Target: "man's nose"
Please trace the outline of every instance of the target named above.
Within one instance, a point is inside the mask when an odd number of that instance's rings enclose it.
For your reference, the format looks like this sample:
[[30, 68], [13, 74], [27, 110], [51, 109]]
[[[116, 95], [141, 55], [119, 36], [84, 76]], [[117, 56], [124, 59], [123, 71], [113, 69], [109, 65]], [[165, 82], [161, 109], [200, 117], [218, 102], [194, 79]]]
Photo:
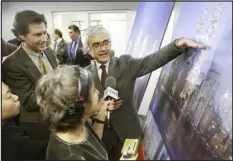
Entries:
[[20, 98], [16, 95], [11, 96], [13, 97], [13, 99], [15, 102], [19, 100], [17, 99]]
[[105, 51], [107, 49], [102, 45], [100, 45], [100, 51]]
[[49, 35], [45, 34], [41, 37], [41, 41], [47, 41], [48, 40], [48, 36]]

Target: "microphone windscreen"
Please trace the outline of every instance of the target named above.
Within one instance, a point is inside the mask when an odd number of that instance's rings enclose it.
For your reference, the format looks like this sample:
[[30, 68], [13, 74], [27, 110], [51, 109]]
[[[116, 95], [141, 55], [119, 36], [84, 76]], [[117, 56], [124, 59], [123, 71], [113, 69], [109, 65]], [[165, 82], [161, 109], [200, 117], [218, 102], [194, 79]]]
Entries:
[[116, 87], [116, 79], [113, 77], [107, 77], [105, 81], [105, 88], [111, 87], [111, 88], [115, 89]]

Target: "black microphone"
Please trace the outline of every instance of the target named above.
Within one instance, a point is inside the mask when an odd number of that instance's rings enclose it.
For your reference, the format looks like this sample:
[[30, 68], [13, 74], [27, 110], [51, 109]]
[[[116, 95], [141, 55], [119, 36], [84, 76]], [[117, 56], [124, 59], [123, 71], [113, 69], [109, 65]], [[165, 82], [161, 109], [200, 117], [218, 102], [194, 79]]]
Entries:
[[[107, 77], [105, 81], [105, 86], [106, 90], [105, 88], [103, 99], [106, 100], [118, 99], [118, 92], [119, 91], [115, 90], [116, 86], [116, 79], [112, 77]], [[107, 120], [109, 124], [110, 116], [110, 111], [108, 111], [107, 116]]]

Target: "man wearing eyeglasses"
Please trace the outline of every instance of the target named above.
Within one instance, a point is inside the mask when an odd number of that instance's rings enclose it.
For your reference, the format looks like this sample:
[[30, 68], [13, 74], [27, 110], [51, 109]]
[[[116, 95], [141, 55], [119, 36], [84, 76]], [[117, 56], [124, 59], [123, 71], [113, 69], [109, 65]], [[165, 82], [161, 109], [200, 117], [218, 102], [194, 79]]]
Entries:
[[155, 52], [143, 58], [134, 58], [129, 55], [122, 55], [118, 58], [111, 55], [111, 39], [109, 34], [106, 29], [101, 26], [95, 26], [89, 28], [86, 32], [86, 43], [89, 48], [95, 61], [92, 62], [90, 66], [86, 67], [91, 71], [96, 88], [100, 91], [100, 98], [102, 97], [105, 89], [104, 83], [106, 78], [110, 76], [115, 78], [117, 82], [116, 90], [118, 91], [118, 95], [121, 99], [115, 100], [115, 108], [118, 108], [111, 113], [110, 122], [113, 131], [109, 134], [108, 127], [104, 125], [104, 130], [102, 140], [105, 145], [109, 155], [109, 160], [119, 160], [122, 146], [126, 138], [140, 138], [141, 134], [141, 128], [139, 122], [137, 118], [137, 113], [133, 105], [133, 93], [135, 82], [137, 78], [147, 74], [161, 67], [170, 61], [174, 59], [183, 53], [186, 47], [199, 48], [204, 48], [204, 46], [193, 41], [183, 38], [177, 39], [166, 46]]
[[80, 65], [81, 67], [85, 67], [89, 65], [90, 65], [90, 63], [91, 57], [83, 52], [83, 44], [81, 40], [80, 33], [80, 29], [75, 25], [71, 25], [68, 27], [69, 33], [69, 35], [72, 41], [67, 45], [66, 55], [68, 59], [67, 60], [67, 64], [74, 65]]

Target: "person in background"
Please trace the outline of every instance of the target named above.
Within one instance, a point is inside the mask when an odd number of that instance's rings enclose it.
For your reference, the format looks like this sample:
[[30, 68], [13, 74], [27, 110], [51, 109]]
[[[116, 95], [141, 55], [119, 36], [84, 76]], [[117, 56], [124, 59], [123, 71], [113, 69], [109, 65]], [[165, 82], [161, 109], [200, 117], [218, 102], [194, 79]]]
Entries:
[[7, 41], [8, 43], [13, 44], [17, 46], [20, 46], [22, 42], [20, 39], [16, 37], [16, 38], [11, 39]]
[[47, 33], [48, 40], [47, 41], [47, 46], [50, 47], [51, 43], [52, 39], [51, 41], [51, 37], [49, 33]]
[[[104, 125], [98, 122], [104, 122], [107, 114], [107, 110], [113, 110], [113, 101], [107, 101], [99, 100], [99, 93], [91, 79], [90, 73], [87, 69], [72, 65], [60, 65], [57, 69], [53, 71], [39, 80], [35, 92], [38, 105], [41, 107], [41, 112], [44, 119], [50, 124], [50, 128], [52, 132], [50, 138], [48, 145], [46, 157], [47, 160], [108, 160], [108, 155], [101, 141]], [[88, 119], [96, 113], [96, 121], [92, 127], [87, 123]]]
[[49, 138], [49, 131], [48, 126], [42, 119], [39, 112], [39, 107], [36, 102], [34, 95], [35, 85], [42, 75], [45, 75], [57, 67], [56, 57], [54, 53], [47, 45], [48, 38], [47, 31], [47, 22], [45, 19], [44, 15], [38, 13], [34, 11], [28, 10], [23, 10], [25, 11], [17, 12], [14, 19], [13, 28], [15, 35], [23, 41], [22, 45], [12, 54], [5, 59], [2, 64], [2, 78], [5, 83], [11, 88], [12, 92], [18, 96], [22, 106], [20, 113], [20, 126], [24, 128], [30, 136], [34, 139], [41, 139], [45, 140]]
[[14, 95], [11, 93], [9, 88], [3, 83], [2, 84], [2, 105], [1, 103], [2, 111], [2, 118], [1, 135], [2, 139], [1, 140], [2, 160], [44, 160], [45, 158], [46, 149], [47, 145], [47, 141], [37, 141], [33, 140], [28, 136], [27, 136], [25, 131], [21, 128], [18, 126], [14, 126], [6, 124], [4, 123], [9, 119], [11, 119], [18, 115], [20, 111], [20, 103], [18, 99], [18, 96]]
[[2, 60], [15, 51], [15, 50], [19, 47], [15, 45], [4, 41], [5, 40], [1, 39], [1, 60]]
[[55, 29], [54, 31], [53, 38], [55, 43], [54, 46], [53, 51], [54, 51], [56, 56], [59, 61], [59, 64], [65, 64], [67, 57], [65, 52], [67, 43], [63, 38], [63, 34], [62, 33], [59, 29]]
[[[122, 55], [118, 58], [113, 56], [112, 57], [111, 40], [109, 33], [106, 29], [101, 26], [92, 26], [86, 30], [85, 43], [89, 48], [95, 61], [92, 61], [91, 65], [86, 68], [90, 70], [95, 81], [95, 86], [100, 92], [100, 97], [102, 97], [104, 93], [105, 87], [105, 79], [109, 76], [114, 77], [117, 83], [116, 90], [118, 91], [118, 95], [121, 99], [115, 100], [115, 107], [118, 108], [111, 113], [110, 122], [111, 132], [109, 132], [109, 128], [105, 127], [103, 135], [103, 141], [108, 151], [110, 161], [111, 160], [116, 160], [120, 159], [122, 146], [126, 138], [140, 138], [141, 134], [141, 128], [137, 117], [137, 113], [133, 105], [133, 94], [135, 82], [137, 78], [152, 72], [157, 69], [161, 67], [170, 61], [174, 59], [183, 53], [185, 48], [189, 47], [196, 48], [204, 48], [204, 46], [196, 42], [183, 38], [179, 38], [157, 51], [145, 57], [141, 58], [134, 58], [129, 55]], [[109, 144], [109, 139], [111, 141]]]
[[83, 50], [83, 44], [81, 40], [80, 33], [80, 29], [75, 25], [71, 25], [68, 27], [69, 33], [69, 35], [72, 41], [67, 45], [66, 53], [67, 57], [68, 55], [67, 64], [74, 65], [80, 65], [81, 67], [85, 67], [89, 65], [91, 60], [87, 56]]

